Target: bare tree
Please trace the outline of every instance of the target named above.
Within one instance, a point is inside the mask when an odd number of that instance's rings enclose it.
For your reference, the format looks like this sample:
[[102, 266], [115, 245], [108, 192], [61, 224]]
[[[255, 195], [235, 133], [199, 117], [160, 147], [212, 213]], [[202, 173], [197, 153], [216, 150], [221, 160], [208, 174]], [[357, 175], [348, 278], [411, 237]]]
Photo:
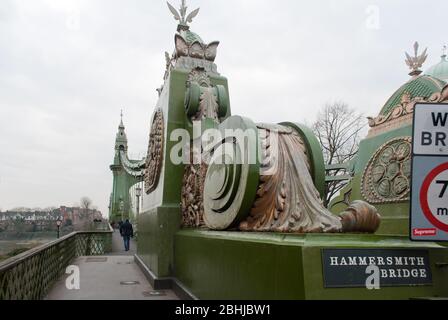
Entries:
[[[326, 104], [319, 113], [316, 121], [312, 127], [322, 147], [324, 158], [326, 165], [342, 164], [350, 161], [357, 155], [360, 137], [364, 130], [367, 126], [367, 122], [363, 115], [350, 108], [346, 103], [340, 101]], [[324, 205], [327, 206], [333, 197], [346, 185], [347, 181], [331, 181], [326, 183]], [[345, 173], [345, 169], [334, 169], [327, 172], [328, 176], [337, 176]]]
[[83, 197], [83, 199], [82, 197], [80, 201], [81, 205], [81, 208], [84, 209], [90, 209], [92, 205], [92, 200], [88, 197]]

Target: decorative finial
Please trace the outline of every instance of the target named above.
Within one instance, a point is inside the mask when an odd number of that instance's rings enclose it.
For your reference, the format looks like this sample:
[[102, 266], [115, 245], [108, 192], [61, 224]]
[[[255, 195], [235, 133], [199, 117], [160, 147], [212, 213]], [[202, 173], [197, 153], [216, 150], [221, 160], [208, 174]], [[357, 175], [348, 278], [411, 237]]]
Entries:
[[444, 45], [442, 49], [442, 56], [440, 56], [444, 59], [446, 58], [447, 54], [447, 45]]
[[178, 12], [168, 1], [167, 4], [169, 9], [173, 15], [176, 21], [179, 21], [178, 29], [179, 33], [182, 30], [189, 30], [189, 28], [188, 23], [192, 23], [194, 17], [195, 18], [199, 12], [200, 8], [197, 9], [193, 11], [187, 15], [187, 10], [186, 1], [182, 0], [182, 3], [180, 8]]
[[124, 128], [123, 119], [123, 109], [121, 109], [120, 115], [121, 119], [119, 127], [122, 128]]
[[406, 51], [406, 63], [412, 71], [408, 75], [415, 77], [421, 74], [422, 72], [420, 69], [426, 60], [428, 56], [427, 53], [427, 47], [420, 56], [418, 53], [419, 46], [418, 42], [414, 42], [414, 57], [411, 57]]

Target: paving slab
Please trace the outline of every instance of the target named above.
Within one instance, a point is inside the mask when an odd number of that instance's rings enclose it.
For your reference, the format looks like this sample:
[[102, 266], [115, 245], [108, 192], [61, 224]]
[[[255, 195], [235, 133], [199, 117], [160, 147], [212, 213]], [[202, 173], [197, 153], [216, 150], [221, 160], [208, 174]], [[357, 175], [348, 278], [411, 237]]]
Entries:
[[46, 300], [179, 300], [172, 290], [153, 291], [153, 289], [136, 263], [133, 256], [112, 256], [101, 256], [79, 257], [71, 264], [79, 267], [80, 275], [80, 290], [69, 290], [66, 286], [66, 280], [69, 275], [65, 275], [55, 284], [46, 298]]

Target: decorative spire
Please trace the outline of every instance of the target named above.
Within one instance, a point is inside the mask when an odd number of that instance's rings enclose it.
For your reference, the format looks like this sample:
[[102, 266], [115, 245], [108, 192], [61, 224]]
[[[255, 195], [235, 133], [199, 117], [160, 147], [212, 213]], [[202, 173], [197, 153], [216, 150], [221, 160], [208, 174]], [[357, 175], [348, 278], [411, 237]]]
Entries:
[[427, 47], [420, 56], [418, 53], [419, 46], [418, 42], [414, 42], [414, 57], [411, 57], [406, 51], [406, 63], [411, 70], [412, 71], [408, 74], [411, 76], [415, 77], [421, 74], [423, 72], [420, 69], [427, 58], [428, 57], [427, 52]]
[[448, 51], [447, 45], [444, 45], [442, 49], [442, 54], [441, 56], [443, 60], [445, 60], [447, 56], [447, 49]]
[[115, 148], [117, 150], [123, 150], [127, 151], [127, 137], [125, 131], [125, 127], [123, 123], [123, 110], [121, 110], [120, 115], [121, 119], [120, 124], [118, 128], [118, 131], [116, 135]]
[[123, 117], [123, 109], [121, 109], [120, 115], [121, 119], [119, 128], [123, 128], [124, 130]]
[[188, 23], [192, 23], [194, 17], [195, 18], [199, 12], [200, 8], [197, 9], [193, 11], [187, 15], [187, 11], [188, 7], [186, 5], [186, 1], [182, 0], [181, 6], [178, 12], [168, 1], [167, 4], [169, 9], [173, 15], [176, 21], [179, 21], [178, 30], [179, 33], [182, 30], [186, 31], [190, 29]]

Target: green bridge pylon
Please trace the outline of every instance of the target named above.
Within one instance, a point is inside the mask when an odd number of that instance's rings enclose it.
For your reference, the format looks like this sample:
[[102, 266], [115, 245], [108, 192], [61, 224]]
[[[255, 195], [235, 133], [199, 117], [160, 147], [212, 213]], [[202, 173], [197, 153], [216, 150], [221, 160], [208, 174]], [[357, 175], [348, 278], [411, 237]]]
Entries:
[[140, 200], [135, 195], [135, 189], [143, 183], [143, 179], [145, 163], [145, 157], [141, 160], [130, 160], [128, 157], [128, 142], [123, 121], [122, 114], [115, 141], [115, 152], [113, 164], [109, 167], [113, 174], [113, 189], [110, 197], [109, 212], [109, 222], [116, 222], [127, 219], [134, 220], [136, 219], [137, 209], [139, 206], [135, 203]]

